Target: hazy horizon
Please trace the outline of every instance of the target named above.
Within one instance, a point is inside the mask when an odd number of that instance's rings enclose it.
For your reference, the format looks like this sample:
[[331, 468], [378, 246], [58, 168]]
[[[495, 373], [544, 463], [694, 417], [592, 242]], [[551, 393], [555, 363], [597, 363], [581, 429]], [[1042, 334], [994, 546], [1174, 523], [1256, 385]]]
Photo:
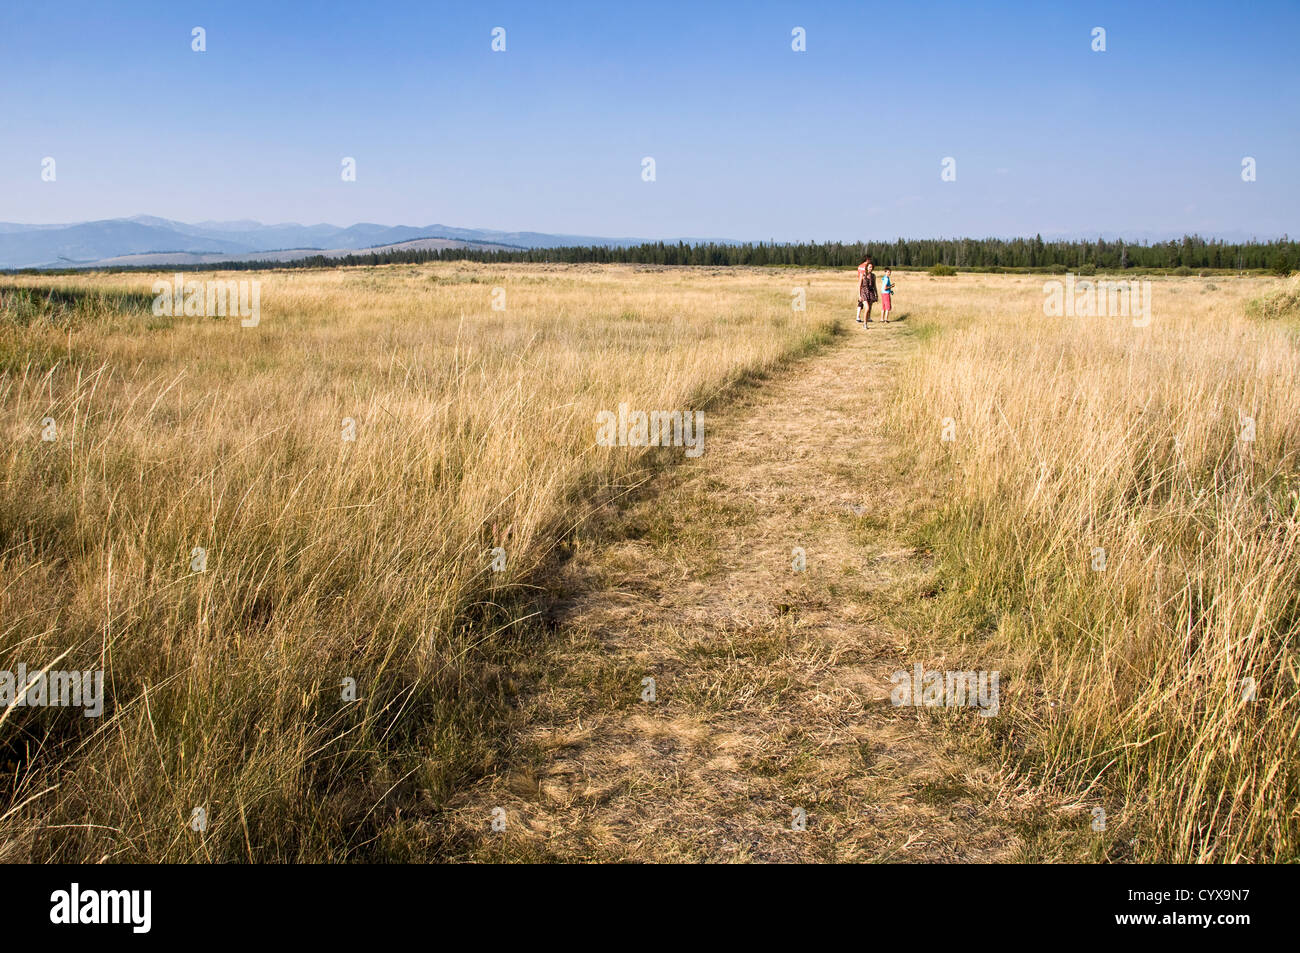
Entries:
[[1207, 240], [1239, 243], [1253, 241], [1266, 243], [1289, 238], [1289, 233], [1257, 234], [1239, 230], [1225, 233], [1183, 232], [1122, 232], [1111, 230], [1081, 233], [1046, 233], [1034, 231], [1014, 234], [868, 235], [851, 239], [822, 238], [790, 239], [726, 236], [646, 236], [617, 234], [591, 235], [561, 232], [543, 227], [503, 228], [484, 223], [395, 221], [387, 222], [365, 219], [346, 223], [323, 221], [265, 221], [250, 218], [185, 221], [144, 213], [114, 218], [74, 220], [47, 223], [0, 221], [0, 226], [17, 226], [43, 229], [122, 221], [164, 221], [196, 228], [244, 228], [268, 230], [286, 228], [330, 228], [340, 230], [372, 225], [387, 228], [442, 228], [506, 234], [535, 234], [586, 239], [596, 238], [623, 241], [641, 239], [648, 241], [722, 241], [740, 243], [776, 243], [781, 244], [838, 242], [847, 243], [891, 242], [898, 240], [1012, 240], [1039, 237], [1049, 241], [1132, 240], [1136, 242], [1163, 242], [1189, 236]]

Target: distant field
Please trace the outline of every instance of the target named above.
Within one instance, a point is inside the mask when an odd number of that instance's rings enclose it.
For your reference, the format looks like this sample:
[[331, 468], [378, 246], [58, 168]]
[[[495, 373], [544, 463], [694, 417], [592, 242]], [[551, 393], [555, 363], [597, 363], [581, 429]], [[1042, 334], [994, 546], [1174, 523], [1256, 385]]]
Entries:
[[[309, 258], [322, 257], [328, 259], [406, 251], [422, 251], [471, 247], [469, 242], [440, 238], [425, 238], [365, 248], [303, 248], [247, 253], [198, 253], [194, 252], [133, 254], [101, 259], [82, 266], [89, 268], [150, 268], [219, 267], [234, 262], [280, 263]], [[508, 250], [510, 246], [487, 243], [475, 243], [475, 247], [485, 250]]]

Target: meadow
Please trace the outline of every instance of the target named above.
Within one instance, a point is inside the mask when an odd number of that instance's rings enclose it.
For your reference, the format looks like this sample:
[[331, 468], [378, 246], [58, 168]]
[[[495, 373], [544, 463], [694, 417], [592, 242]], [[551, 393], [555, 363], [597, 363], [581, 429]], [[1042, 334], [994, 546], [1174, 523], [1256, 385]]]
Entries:
[[1296, 332], [1296, 279], [1155, 278], [1149, 323], [1115, 316], [1045, 317], [1043, 279], [948, 279], [964, 294], [935, 301], [916, 325], [928, 343], [901, 376], [893, 424], [905, 439], [911, 472], [931, 495], [933, 516], [920, 533], [939, 558], [942, 590], [930, 622], [932, 640], [1004, 673], [1003, 711], [980, 741], [1019, 773], [1025, 789], [1061, 799], [1094, 819], [1064, 854], [1073, 858], [1180, 863], [1296, 860], [1300, 795], [1297, 611], [1300, 607], [1299, 353]]
[[[708, 409], [775, 373], [795, 373], [852, 325], [853, 274], [809, 269], [440, 264], [231, 273], [261, 283], [261, 322], [152, 314], [152, 273], [10, 278], [0, 282], [0, 404], [5, 435], [0, 471], [0, 668], [104, 670], [106, 699], [102, 717], [51, 707], [0, 711], [0, 859], [15, 861], [353, 861], [429, 859], [443, 807], [473, 781], [501, 768], [500, 721], [518, 691], [511, 660], [545, 638], [548, 567], [578, 554], [575, 532], [681, 452], [595, 445], [596, 415], [618, 408]], [[1003, 671], [1002, 715], [982, 721], [969, 740], [1027, 796], [1076, 809], [1104, 808], [1104, 837], [1073, 836], [1038, 851], [1057, 858], [1231, 862], [1296, 859], [1299, 793], [1297, 672], [1297, 342], [1281, 278], [1153, 278], [1150, 319], [1045, 316], [1042, 277], [900, 274], [897, 310], [915, 347], [889, 387], [897, 480], [917, 501], [916, 545], [934, 553], [936, 586], [914, 613], [918, 639], [971, 665]]]
[[102, 718], [60, 708], [11, 707], [0, 724], [0, 857], [44, 861], [362, 860], [406, 856], [393, 821], [435, 817], [446, 795], [493, 766], [495, 719], [513, 691], [502, 657], [522, 640], [544, 637], [531, 601], [548, 560], [563, 557], [567, 535], [603, 503], [631, 491], [669, 450], [594, 446], [596, 414], [625, 402], [636, 408], [703, 409], [737, 384], [829, 338], [828, 309], [793, 310], [788, 275], [625, 268], [448, 265], [237, 274], [261, 282], [261, 321], [152, 314], [154, 275], [95, 275], [74, 280], [15, 278], [0, 302], [0, 401], [5, 425], [0, 479], [0, 668], [104, 670], [107, 697]]

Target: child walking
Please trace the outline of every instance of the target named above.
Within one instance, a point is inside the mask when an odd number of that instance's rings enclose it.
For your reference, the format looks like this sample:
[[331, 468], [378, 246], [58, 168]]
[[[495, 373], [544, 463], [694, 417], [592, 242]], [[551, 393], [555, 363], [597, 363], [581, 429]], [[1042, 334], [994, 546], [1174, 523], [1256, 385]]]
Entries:
[[890, 319], [890, 314], [892, 310], [892, 295], [894, 288], [894, 283], [891, 274], [891, 269], [887, 267], [884, 271], [883, 281], [880, 298], [884, 322], [888, 323]]

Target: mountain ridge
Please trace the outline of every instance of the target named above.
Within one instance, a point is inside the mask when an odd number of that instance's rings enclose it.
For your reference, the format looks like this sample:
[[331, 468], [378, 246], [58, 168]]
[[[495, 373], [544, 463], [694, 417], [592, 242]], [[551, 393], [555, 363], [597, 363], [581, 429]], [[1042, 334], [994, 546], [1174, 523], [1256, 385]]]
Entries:
[[[91, 267], [129, 257], [174, 255], [181, 264], [194, 256], [220, 255], [225, 261], [254, 260], [262, 253], [304, 252], [298, 258], [320, 253], [337, 255], [349, 251], [361, 251], [427, 240], [448, 241], [447, 247], [492, 245], [510, 248], [543, 248], [570, 245], [599, 245], [621, 247], [651, 240], [459, 227], [436, 223], [425, 226], [391, 225], [363, 222], [348, 225], [283, 223], [267, 224], [251, 220], [184, 222], [143, 214], [122, 218], [36, 225], [0, 221], [0, 268]], [[725, 239], [675, 239], [671, 241], [709, 241], [732, 243]]]

